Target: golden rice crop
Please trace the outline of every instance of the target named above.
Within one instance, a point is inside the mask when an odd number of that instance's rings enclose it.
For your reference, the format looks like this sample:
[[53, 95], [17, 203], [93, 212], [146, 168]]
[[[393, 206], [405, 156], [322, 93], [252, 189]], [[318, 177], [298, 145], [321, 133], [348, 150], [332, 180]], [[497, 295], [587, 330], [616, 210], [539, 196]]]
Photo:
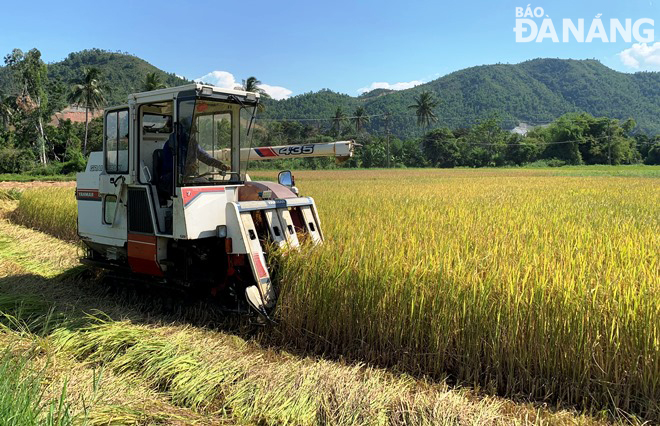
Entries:
[[320, 209], [323, 228], [328, 240], [323, 246], [287, 257], [281, 273], [282, 293], [280, 311], [285, 339], [305, 348], [355, 357], [439, 378], [448, 373], [455, 380], [501, 394], [518, 394], [583, 406], [620, 409], [658, 420], [660, 395], [660, 289], [658, 255], [660, 247], [660, 187], [655, 179], [641, 178], [541, 177], [526, 173], [451, 171], [418, 173], [414, 172], [320, 172], [299, 181], [305, 193], [314, 196]]
[[[660, 420], [660, 290], [658, 254], [660, 250], [660, 187], [654, 177], [550, 176], [544, 172], [520, 170], [413, 171], [346, 171], [296, 173], [303, 193], [316, 198], [327, 243], [285, 257], [279, 273], [281, 292], [278, 315], [283, 340], [302, 349], [356, 358], [431, 377], [444, 377], [500, 395], [518, 395], [584, 407], [627, 411], [652, 420]], [[52, 208], [30, 207], [49, 218]], [[70, 206], [60, 208], [75, 212], [75, 200], [69, 195]], [[75, 216], [68, 215], [69, 229], [75, 230]]]
[[12, 213], [12, 220], [25, 226], [36, 229], [66, 240], [77, 240], [77, 209], [74, 188], [48, 188], [46, 189], [32, 189], [26, 190], [21, 194], [18, 208]]

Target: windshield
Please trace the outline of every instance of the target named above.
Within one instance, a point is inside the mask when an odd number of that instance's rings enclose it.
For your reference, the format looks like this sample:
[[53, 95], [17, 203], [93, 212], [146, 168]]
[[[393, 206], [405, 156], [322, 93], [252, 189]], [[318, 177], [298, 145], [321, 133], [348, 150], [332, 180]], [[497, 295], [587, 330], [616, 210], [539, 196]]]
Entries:
[[238, 163], [232, 167], [231, 155], [232, 141], [238, 146], [238, 141], [234, 141], [233, 120], [235, 106], [229, 103], [202, 99], [192, 99], [179, 101], [179, 117], [180, 129], [178, 141], [178, 173], [180, 186], [205, 185], [239, 180]]

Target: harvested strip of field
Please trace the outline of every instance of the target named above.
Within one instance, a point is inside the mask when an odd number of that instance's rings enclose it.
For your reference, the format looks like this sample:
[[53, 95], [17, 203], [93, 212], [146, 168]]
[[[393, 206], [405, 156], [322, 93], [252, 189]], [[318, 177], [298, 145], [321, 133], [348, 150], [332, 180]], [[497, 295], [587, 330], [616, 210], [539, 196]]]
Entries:
[[0, 190], [13, 189], [23, 190], [27, 189], [44, 188], [64, 187], [75, 188], [76, 184], [75, 180], [55, 181], [26, 181], [20, 182], [7, 180], [7, 181], [0, 180]]
[[[4, 229], [6, 234], [13, 232], [0, 247], [0, 292], [6, 296], [1, 310], [5, 312], [23, 312], [24, 322], [10, 322], [5, 334], [7, 339], [21, 339], [26, 350], [43, 354], [40, 362], [51, 361], [44, 371], [52, 384], [49, 391], [54, 396], [67, 378], [71, 390], [67, 398], [74, 416], [81, 416], [89, 405], [88, 416], [98, 424], [114, 419], [116, 424], [164, 422], [170, 424], [229, 422], [277, 424], [417, 424], [596, 424], [595, 420], [565, 412], [554, 413], [526, 404], [517, 404], [496, 398], [478, 398], [465, 391], [448, 390], [444, 385], [431, 384], [368, 367], [297, 357], [275, 350], [269, 350], [235, 336], [183, 325], [162, 325], [153, 314], [147, 314], [96, 292], [79, 276], [68, 273], [48, 279], [21, 268], [22, 259], [14, 256], [22, 242], [11, 235], [43, 240], [42, 249], [52, 255], [51, 268], [65, 270], [54, 248], [62, 248], [59, 242], [40, 233], [13, 226], [19, 230]], [[131, 318], [124, 321], [96, 321], [83, 314], [94, 309], [110, 312], [113, 318]], [[92, 390], [99, 371], [103, 371], [96, 393]], [[75, 246], [67, 245], [70, 259], [76, 258]]]
[[[54, 401], [55, 409], [62, 403], [61, 415], [64, 419], [58, 424], [123, 425], [169, 424], [179, 425], [200, 424], [227, 424], [226, 419], [217, 419], [203, 415], [191, 410], [173, 405], [166, 396], [152, 389], [144, 383], [129, 376], [119, 376], [109, 369], [77, 361], [66, 354], [57, 352], [50, 339], [36, 336], [21, 336], [6, 329], [0, 333], [0, 344], [7, 347], [15, 357], [23, 359], [24, 369], [23, 376], [30, 375], [40, 379], [42, 385], [31, 391], [46, 402]], [[21, 424], [47, 424], [46, 416], [41, 415], [41, 421]]]

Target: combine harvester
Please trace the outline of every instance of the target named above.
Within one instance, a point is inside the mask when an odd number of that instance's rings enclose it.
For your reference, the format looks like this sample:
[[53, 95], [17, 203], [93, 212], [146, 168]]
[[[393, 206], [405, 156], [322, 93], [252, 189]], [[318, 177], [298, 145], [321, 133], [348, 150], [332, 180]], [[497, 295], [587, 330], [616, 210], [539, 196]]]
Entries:
[[246, 147], [259, 100], [258, 94], [197, 84], [183, 86], [130, 95], [127, 106], [107, 108], [104, 113], [104, 151], [91, 153], [85, 172], [77, 174], [78, 234], [88, 249], [82, 263], [112, 270], [120, 277], [202, 292], [216, 297], [222, 307], [228, 310], [246, 312], [246, 303], [261, 315], [268, 316], [276, 302], [276, 295], [272, 285], [264, 245], [271, 244], [284, 248], [297, 248], [303, 238], [319, 244], [323, 237], [314, 199], [299, 196], [290, 170], [279, 172], [278, 182], [252, 182], [246, 172], [248, 162], [286, 158], [334, 156], [339, 162], [353, 156], [354, 141], [254, 148]]

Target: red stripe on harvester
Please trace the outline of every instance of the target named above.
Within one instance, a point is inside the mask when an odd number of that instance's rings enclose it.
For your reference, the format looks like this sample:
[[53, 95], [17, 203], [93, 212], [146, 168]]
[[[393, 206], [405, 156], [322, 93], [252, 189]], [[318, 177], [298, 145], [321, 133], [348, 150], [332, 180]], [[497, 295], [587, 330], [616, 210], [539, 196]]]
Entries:
[[264, 148], [256, 148], [257, 153], [262, 157], [271, 157], [278, 156], [278, 155], [272, 148], [266, 147]]
[[253, 262], [255, 266], [257, 274], [258, 277], [261, 278], [268, 277], [268, 274], [265, 269], [260, 257], [259, 253], [253, 253], [252, 256]]
[[225, 187], [204, 187], [200, 188], [190, 187], [183, 187], [182, 190], [182, 195], [184, 206], [186, 206], [196, 198], [204, 193], [225, 192]]

